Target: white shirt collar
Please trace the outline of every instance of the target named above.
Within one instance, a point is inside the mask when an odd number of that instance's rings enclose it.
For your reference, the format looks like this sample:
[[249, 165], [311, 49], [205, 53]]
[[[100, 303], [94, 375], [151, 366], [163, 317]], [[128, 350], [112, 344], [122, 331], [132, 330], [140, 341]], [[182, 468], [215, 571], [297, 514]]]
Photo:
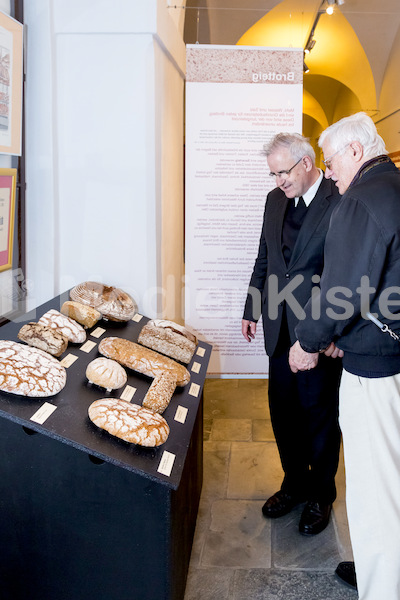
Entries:
[[[319, 168], [320, 174], [320, 175], [316, 182], [303, 194], [303, 198], [306, 206], [309, 207], [317, 192], [323, 178], [323, 173]], [[297, 206], [299, 199], [297, 196], [295, 199], [295, 206]]]

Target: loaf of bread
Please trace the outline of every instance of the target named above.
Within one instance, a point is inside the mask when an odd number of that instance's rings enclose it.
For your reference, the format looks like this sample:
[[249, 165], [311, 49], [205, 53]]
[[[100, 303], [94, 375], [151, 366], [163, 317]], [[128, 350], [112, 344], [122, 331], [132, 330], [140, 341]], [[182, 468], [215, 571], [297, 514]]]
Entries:
[[124, 322], [130, 320], [137, 313], [138, 309], [137, 304], [129, 294], [118, 288], [100, 283], [88, 281], [77, 285], [70, 292], [70, 296], [71, 300], [93, 307], [100, 312], [105, 319]]
[[78, 302], [72, 301], [67, 301], [63, 303], [61, 309], [61, 313], [66, 316], [76, 321], [81, 324], [85, 328], [91, 328], [100, 320], [102, 316], [100, 312], [90, 306]]
[[99, 357], [89, 363], [86, 370], [86, 376], [89, 381], [101, 387], [105, 388], [109, 391], [123, 387], [127, 382], [127, 374], [123, 367], [116, 361], [103, 357]]
[[171, 321], [163, 320], [151, 320], [144, 325], [139, 335], [138, 342], [158, 352], [160, 352], [184, 363], [189, 363], [195, 351], [197, 343], [196, 337], [184, 327]]
[[156, 376], [153, 381], [146, 394], [142, 404], [143, 407], [150, 409], [160, 414], [162, 414], [168, 406], [170, 402], [176, 387], [176, 377], [170, 372], [167, 371]]
[[18, 338], [29, 345], [40, 349], [56, 357], [60, 356], [66, 349], [68, 345], [68, 339], [60, 332], [48, 326], [33, 322], [24, 325], [19, 331]]
[[40, 349], [16, 342], [5, 340], [0, 340], [0, 390], [14, 394], [32, 397], [46, 397], [54, 395], [61, 391], [66, 383], [66, 370], [57, 359]]
[[90, 404], [88, 413], [90, 420], [98, 427], [105, 430], [112, 435], [117, 437], [125, 441], [147, 447], [153, 447], [161, 445], [167, 440], [169, 433], [169, 426], [163, 417], [155, 412], [123, 400], [115, 399], [100, 399]]
[[190, 375], [188, 371], [184, 366], [169, 358], [133, 342], [122, 338], [112, 337], [106, 337], [100, 343], [98, 349], [101, 354], [118, 362], [122, 365], [128, 368], [153, 378], [162, 373], [167, 371], [176, 377], [176, 385], [183, 387], [190, 381]]
[[47, 312], [39, 319], [38, 323], [52, 328], [57, 330], [67, 337], [70, 342], [75, 343], [83, 343], [86, 339], [86, 333], [83, 327], [75, 321], [64, 315], [54, 309], [52, 309]]

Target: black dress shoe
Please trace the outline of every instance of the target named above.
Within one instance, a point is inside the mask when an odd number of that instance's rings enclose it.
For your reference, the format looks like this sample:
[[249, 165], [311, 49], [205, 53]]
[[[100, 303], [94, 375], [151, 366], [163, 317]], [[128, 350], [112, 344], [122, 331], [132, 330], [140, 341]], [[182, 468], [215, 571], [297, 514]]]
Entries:
[[354, 562], [350, 561], [340, 562], [335, 571], [335, 572], [341, 580], [354, 589], [357, 589], [357, 585], [355, 567]]
[[326, 504], [310, 501], [308, 501], [304, 509], [299, 524], [299, 532], [305, 535], [314, 535], [319, 533], [325, 529], [328, 524], [332, 506], [332, 504]]
[[277, 518], [285, 515], [289, 513], [295, 506], [302, 501], [297, 498], [292, 496], [280, 490], [268, 499], [262, 507], [262, 511], [263, 515], [269, 518]]

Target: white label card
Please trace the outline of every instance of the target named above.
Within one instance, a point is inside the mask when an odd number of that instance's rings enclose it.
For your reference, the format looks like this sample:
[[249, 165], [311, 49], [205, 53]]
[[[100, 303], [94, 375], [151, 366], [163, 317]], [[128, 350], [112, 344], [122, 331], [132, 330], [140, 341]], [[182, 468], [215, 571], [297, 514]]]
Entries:
[[96, 343], [90, 340], [87, 340], [80, 348], [81, 351], [88, 353], [95, 347], [96, 347]]
[[197, 352], [196, 350], [196, 355], [198, 355], [200, 357], [204, 357], [205, 355], [206, 349], [201, 347], [198, 347]]
[[104, 328], [98, 327], [90, 334], [93, 337], [98, 338], [102, 336], [106, 331]]
[[157, 470], [158, 472], [167, 476], [170, 476], [173, 466], [175, 458], [175, 455], [167, 451], [164, 451], [160, 461], [159, 466]]
[[200, 387], [198, 384], [194, 383], [192, 383], [189, 390], [188, 394], [195, 397], [198, 397], [200, 391]]
[[138, 313], [136, 313], [132, 319], [132, 320], [136, 322], [140, 322], [142, 320], [143, 316]]
[[69, 354], [63, 358], [60, 362], [60, 364], [66, 368], [70, 367], [78, 358], [77, 356], [72, 354]]
[[180, 423], [185, 423], [188, 412], [188, 409], [185, 407], [179, 405], [177, 408], [175, 415], [174, 420]]
[[197, 362], [194, 362], [191, 368], [191, 369], [193, 372], [198, 374], [199, 373], [201, 368], [201, 364]]
[[44, 424], [44, 423], [52, 413], [56, 410], [56, 406], [49, 403], [45, 402], [34, 414], [30, 419], [30, 420], [40, 424]]
[[120, 397], [120, 399], [130, 402], [132, 399], [135, 393], [137, 388], [127, 385], [123, 391]]

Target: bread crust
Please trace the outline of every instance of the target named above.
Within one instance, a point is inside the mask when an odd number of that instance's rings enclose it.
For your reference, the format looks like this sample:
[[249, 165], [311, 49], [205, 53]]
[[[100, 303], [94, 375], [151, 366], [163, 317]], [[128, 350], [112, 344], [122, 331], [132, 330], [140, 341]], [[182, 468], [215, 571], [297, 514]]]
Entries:
[[63, 389], [66, 383], [66, 370], [57, 359], [40, 349], [16, 342], [5, 340], [0, 340], [0, 390], [14, 394], [32, 397], [46, 397], [55, 395]]
[[131, 320], [138, 310], [137, 304], [131, 296], [119, 288], [102, 284], [97, 282], [88, 281], [79, 284], [69, 291], [71, 300], [90, 306], [100, 312], [105, 319], [123, 322]]
[[123, 400], [115, 399], [100, 399], [90, 404], [88, 412], [90, 420], [98, 427], [105, 430], [112, 435], [125, 441], [147, 447], [155, 447], [165, 443], [169, 435], [169, 426], [163, 417], [155, 412]]
[[108, 358], [102, 357], [98, 357], [89, 363], [86, 370], [86, 376], [89, 381], [108, 390], [119, 389], [127, 383], [127, 374], [123, 367], [117, 362]]
[[78, 323], [72, 319], [62, 314], [58, 310], [52, 309], [47, 312], [39, 319], [38, 323], [53, 328], [57, 330], [67, 337], [70, 342], [75, 343], [83, 343], [86, 339], [86, 333], [83, 327]]
[[176, 386], [176, 378], [171, 372], [164, 372], [155, 377], [143, 401], [142, 406], [150, 409], [160, 414], [162, 414], [168, 406], [174, 393]]
[[114, 337], [106, 337], [100, 343], [98, 349], [101, 354], [118, 362], [128, 368], [153, 378], [162, 373], [167, 371], [176, 377], [176, 384], [181, 387], [185, 386], [190, 380], [190, 375], [187, 369], [172, 359], [167, 357], [126, 339]]
[[91, 307], [78, 302], [72, 301], [67, 301], [63, 303], [60, 312], [64, 315], [76, 321], [81, 324], [85, 328], [90, 328], [94, 326], [102, 317], [101, 313], [97, 310]]
[[68, 344], [68, 338], [54, 328], [34, 322], [26, 323], [19, 331], [18, 336], [19, 339], [29, 345], [40, 349], [58, 358], [67, 348]]
[[138, 338], [138, 342], [145, 346], [181, 362], [188, 364], [192, 358], [196, 348], [197, 342], [197, 338], [185, 328], [175, 323], [165, 320], [151, 320], [143, 326]]

